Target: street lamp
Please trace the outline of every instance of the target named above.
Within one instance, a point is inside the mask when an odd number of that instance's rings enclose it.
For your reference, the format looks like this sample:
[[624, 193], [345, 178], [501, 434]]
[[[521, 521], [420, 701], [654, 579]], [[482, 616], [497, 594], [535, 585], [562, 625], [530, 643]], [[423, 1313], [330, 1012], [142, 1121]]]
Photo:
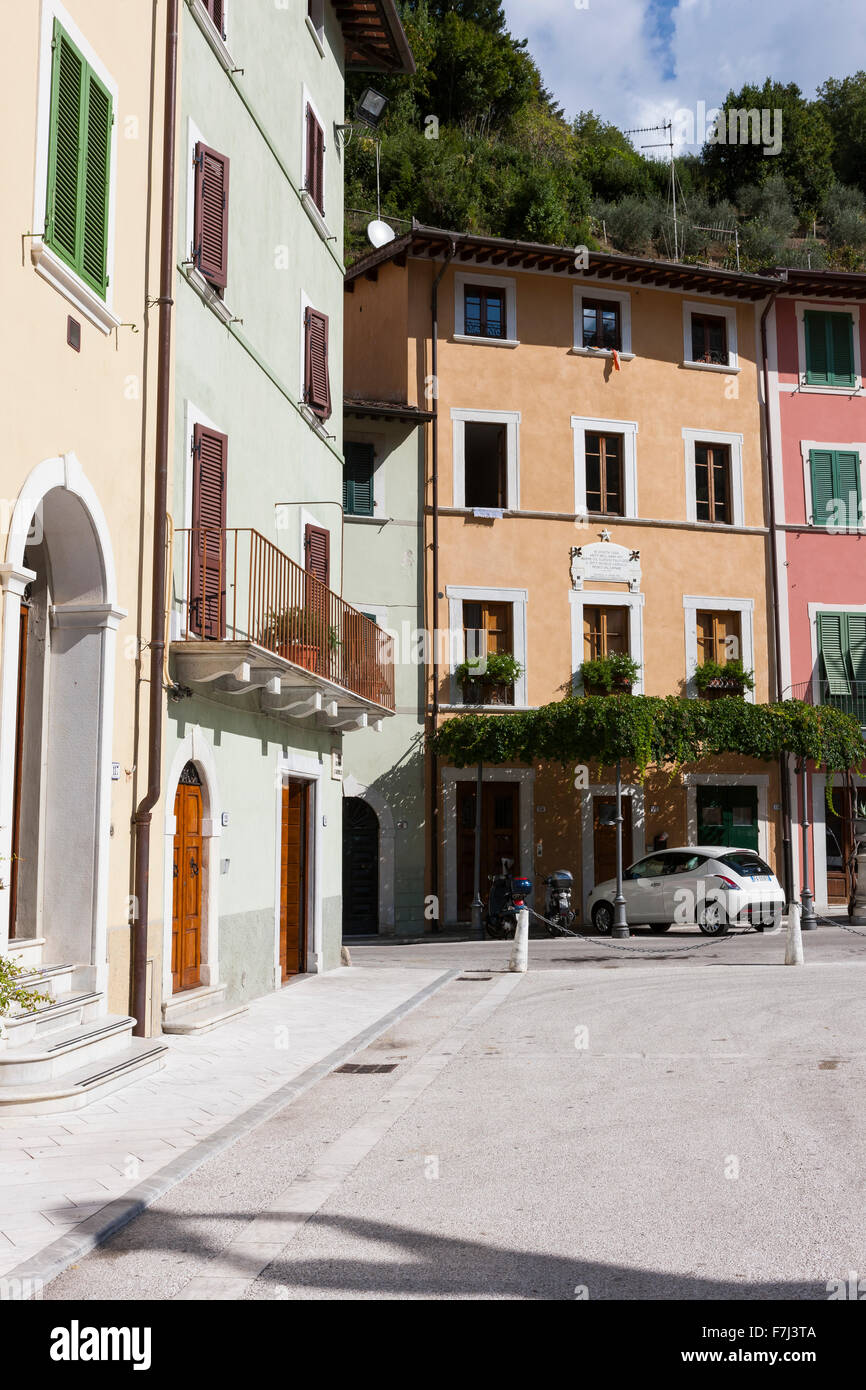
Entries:
[[622, 829], [623, 825], [621, 761], [617, 759], [616, 768], [616, 894], [614, 901], [614, 921], [611, 934], [613, 938], [628, 938], [630, 934], [626, 911], [626, 902], [623, 891], [623, 844]]
[[800, 762], [801, 782], [801, 805], [802, 851], [803, 864], [801, 894], [801, 931], [817, 930], [818, 924], [814, 910], [814, 900], [809, 881], [809, 856], [808, 834], [810, 823], [808, 817], [807, 788], [807, 762], [804, 757]]

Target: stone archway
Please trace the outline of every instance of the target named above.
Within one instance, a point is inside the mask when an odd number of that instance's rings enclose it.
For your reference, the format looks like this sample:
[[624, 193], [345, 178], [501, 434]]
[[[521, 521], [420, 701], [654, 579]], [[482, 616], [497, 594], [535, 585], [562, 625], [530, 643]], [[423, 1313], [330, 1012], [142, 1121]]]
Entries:
[[0, 691], [0, 853], [11, 864], [13, 825], [18, 839], [16, 920], [10, 923], [11, 875], [4, 874], [0, 939], [45, 939], [44, 959], [77, 965], [80, 984], [99, 990], [105, 986], [111, 741], [113, 723], [115, 632], [125, 613], [116, 606], [116, 585], [111, 543], [104, 513], [74, 454], [44, 461], [28, 476], [13, 511], [5, 562], [0, 568], [3, 596], [2, 680]]
[[379, 831], [378, 917], [380, 934], [384, 936], [395, 935], [395, 828], [392, 810], [377, 788], [360, 784], [354, 776], [349, 775], [344, 778], [343, 787], [344, 798], [360, 798], [369, 804], [378, 819]]

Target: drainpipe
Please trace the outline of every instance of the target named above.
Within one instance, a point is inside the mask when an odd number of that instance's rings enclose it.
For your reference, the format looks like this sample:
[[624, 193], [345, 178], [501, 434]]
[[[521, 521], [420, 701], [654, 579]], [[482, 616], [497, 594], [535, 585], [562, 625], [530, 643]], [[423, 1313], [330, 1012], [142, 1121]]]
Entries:
[[[768, 470], [768, 507], [771, 589], [774, 641], [775, 697], [778, 702], [782, 699], [781, 672], [781, 623], [779, 601], [779, 582], [777, 539], [777, 528], [768, 353], [767, 321], [779, 292], [775, 288], [769, 296], [761, 317], [760, 326], [764, 396], [763, 407]], [[787, 755], [781, 754], [779, 760], [782, 812], [783, 866], [787, 902], [792, 900], [794, 879], [793, 870], [791, 805]]]
[[178, 0], [167, 0], [162, 200], [161, 254], [157, 378], [157, 419], [154, 488], [148, 750], [148, 790], [134, 813], [135, 879], [132, 955], [132, 1012], [136, 1020], [134, 1035], [146, 1035], [147, 958], [148, 944], [150, 831], [153, 811], [161, 792], [163, 693], [163, 671], [165, 648], [165, 615], [168, 464], [171, 432], [170, 408], [171, 398], [172, 294], [174, 279], [175, 162], [178, 40]]
[[[448, 253], [440, 270], [433, 280], [431, 295], [431, 362], [433, 393], [432, 400], [432, 671], [432, 696], [431, 731], [436, 733], [439, 711], [439, 670], [438, 647], [439, 579], [439, 455], [438, 400], [438, 292], [440, 283], [456, 253], [456, 241], [451, 237]], [[439, 894], [439, 825], [438, 802], [438, 758], [434, 752], [431, 756], [430, 818], [431, 828], [431, 883], [434, 896]], [[433, 931], [440, 930], [440, 916], [437, 903]]]

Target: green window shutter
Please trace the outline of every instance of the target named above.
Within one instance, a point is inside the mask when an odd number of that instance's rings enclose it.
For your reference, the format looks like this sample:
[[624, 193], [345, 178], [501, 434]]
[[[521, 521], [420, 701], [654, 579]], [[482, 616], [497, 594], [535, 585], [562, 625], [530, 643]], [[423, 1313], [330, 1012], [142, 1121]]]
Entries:
[[346, 442], [344, 449], [345, 457], [344, 480], [344, 508], [347, 514], [374, 516], [374, 490], [373, 485], [374, 463], [374, 450], [372, 444], [365, 444]]
[[853, 324], [852, 316], [847, 313], [827, 313], [831, 363], [830, 368], [830, 384], [837, 386], [853, 386], [855, 382], [854, 361]]
[[832, 503], [837, 494], [834, 490], [834, 454], [827, 450], [810, 450], [810, 467], [812, 494], [812, 519], [815, 526], [826, 526], [831, 518]]
[[848, 648], [854, 679], [859, 682], [866, 682], [866, 614], [856, 614], [848, 613], [847, 617], [848, 639]]
[[839, 498], [843, 505], [843, 513], [846, 525], [856, 527], [859, 523], [860, 499], [860, 460], [857, 452], [847, 451], [835, 451], [834, 456], [834, 484], [835, 496]]
[[104, 297], [107, 286], [107, 263], [111, 135], [113, 119], [111, 95], [92, 70], [87, 71], [87, 105], [84, 179], [82, 250], [81, 271], [84, 279]]
[[807, 310], [804, 314], [806, 357], [806, 376], [808, 384], [830, 384], [830, 367], [828, 351], [828, 334], [827, 315], [819, 311]]
[[838, 613], [819, 613], [818, 618], [818, 643], [831, 694], [840, 695], [850, 695], [850, 686], [845, 659], [845, 650], [847, 646], [847, 631], [843, 619], [845, 615]]
[[75, 267], [79, 256], [79, 214], [82, 186], [81, 158], [83, 138], [82, 131], [86, 64], [55, 20], [53, 47], [51, 114], [46, 231], [46, 242], [65, 260]]
[[112, 97], [56, 20], [53, 41], [52, 90], [49, 141], [49, 162], [45, 236], [47, 244], [96, 291], [104, 297], [107, 285], [108, 218], [112, 119]]

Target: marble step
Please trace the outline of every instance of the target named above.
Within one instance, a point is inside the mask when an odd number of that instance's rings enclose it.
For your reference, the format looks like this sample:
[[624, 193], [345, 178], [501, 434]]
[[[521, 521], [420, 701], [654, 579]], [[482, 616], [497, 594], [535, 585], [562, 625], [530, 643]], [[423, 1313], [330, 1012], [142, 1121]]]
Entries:
[[0, 1117], [20, 1113], [31, 1115], [76, 1110], [158, 1070], [164, 1065], [168, 1054], [166, 1045], [154, 1039], [131, 1038], [127, 1044], [104, 1059], [91, 1058], [76, 1070], [55, 1078], [40, 1081], [28, 1080], [5, 1085], [0, 1075]]

